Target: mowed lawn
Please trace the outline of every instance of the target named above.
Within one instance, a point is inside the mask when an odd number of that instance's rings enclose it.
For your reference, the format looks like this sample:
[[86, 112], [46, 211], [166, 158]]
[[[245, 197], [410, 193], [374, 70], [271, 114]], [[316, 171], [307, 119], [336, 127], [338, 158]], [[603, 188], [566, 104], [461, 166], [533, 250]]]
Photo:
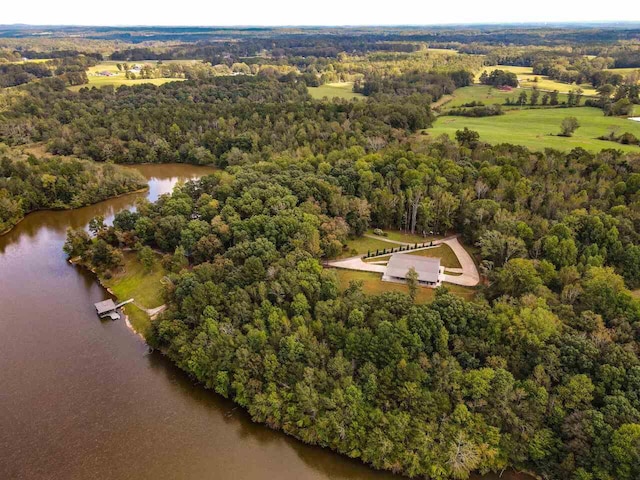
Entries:
[[[382, 240], [389, 240], [403, 242], [410, 244], [427, 242], [441, 237], [434, 235], [430, 235], [424, 236], [416, 234], [406, 233], [402, 231], [396, 230], [383, 230], [386, 235], [378, 237]], [[371, 235], [375, 235], [372, 228], [367, 233]]]
[[[432, 128], [425, 131], [432, 138], [445, 133], [453, 138], [456, 131], [467, 127], [478, 132], [482, 141], [493, 144], [508, 143], [522, 145], [534, 150], [542, 150], [546, 148], [553, 148], [564, 151], [568, 151], [576, 147], [580, 147], [593, 151], [609, 148], [619, 149], [624, 151], [640, 153], [640, 147], [596, 139], [600, 136], [608, 135], [611, 129], [616, 129], [618, 135], [628, 131], [640, 139], [640, 122], [635, 122], [625, 118], [604, 116], [600, 109], [587, 107], [575, 107], [573, 108], [536, 109], [512, 110], [501, 116], [474, 118], [446, 116], [439, 117]], [[576, 117], [580, 125], [572, 137], [561, 137], [557, 135], [560, 131], [561, 120], [570, 116]]]
[[154, 308], [163, 304], [162, 293], [162, 280], [166, 273], [160, 263], [160, 257], [158, 256], [152, 269], [148, 273], [138, 261], [135, 253], [129, 252], [125, 252], [124, 257], [124, 267], [123, 271], [117, 273], [110, 279], [104, 281], [105, 286], [110, 288], [120, 301], [126, 300], [133, 297], [136, 303], [146, 308]]
[[[440, 258], [441, 264], [446, 268], [461, 268], [459, 260], [451, 248], [447, 244], [442, 244], [439, 246], [422, 250], [401, 252], [413, 255], [434, 258]], [[386, 256], [381, 256], [365, 259], [363, 260], [367, 263], [388, 261], [391, 255], [384, 255]]]
[[[517, 75], [520, 86], [530, 88], [536, 86], [541, 90], [557, 90], [564, 93], [568, 92], [573, 89], [582, 88], [584, 95], [593, 96], [598, 94], [591, 84], [583, 84], [579, 85], [562, 83], [542, 75], [534, 75], [531, 67], [526, 67], [502, 65], [495, 66], [488, 66], [483, 69], [488, 74], [497, 69], [511, 72]], [[476, 82], [482, 73], [482, 70], [476, 74]]]
[[361, 237], [357, 237], [347, 240], [347, 247], [340, 256], [341, 258], [359, 255], [365, 255], [370, 251], [373, 255], [377, 249], [381, 252], [385, 249], [397, 248], [401, 245], [386, 241], [381, 236], [380, 240], [363, 236]]
[[309, 94], [315, 99], [321, 100], [325, 97], [329, 99], [338, 98], [349, 100], [355, 98], [364, 98], [363, 94], [352, 92], [353, 82], [338, 82], [336, 83], [329, 83], [316, 87], [308, 87]]
[[457, 257], [451, 248], [446, 244], [442, 244], [436, 247], [412, 252], [408, 252], [409, 254], [427, 257], [440, 258], [442, 267], [443, 266], [446, 268], [461, 268], [461, 265]]
[[[342, 290], [346, 289], [352, 281], [363, 281], [363, 291], [368, 294], [375, 295], [379, 295], [386, 292], [398, 292], [408, 294], [408, 288], [405, 284], [401, 284], [389, 282], [382, 282], [380, 273], [359, 271], [340, 269], [333, 269], [339, 281], [339, 288]], [[451, 284], [445, 284], [445, 287], [452, 293], [465, 299], [470, 300], [474, 297], [476, 292], [474, 288], [464, 287]], [[417, 303], [426, 303], [432, 301], [435, 296], [435, 290], [427, 287], [419, 287], [416, 299]]]
[[403, 242], [409, 244], [422, 243], [430, 241], [441, 237], [433, 236], [423, 237], [419, 235], [390, 230], [386, 231], [387, 236], [375, 236], [372, 229], [366, 233], [372, 237], [363, 236], [351, 238], [346, 241], [347, 247], [339, 257], [342, 258], [360, 255], [365, 255], [368, 253], [375, 254], [377, 249], [381, 254], [384, 249], [388, 249], [387, 250], [400, 247], [397, 242]]

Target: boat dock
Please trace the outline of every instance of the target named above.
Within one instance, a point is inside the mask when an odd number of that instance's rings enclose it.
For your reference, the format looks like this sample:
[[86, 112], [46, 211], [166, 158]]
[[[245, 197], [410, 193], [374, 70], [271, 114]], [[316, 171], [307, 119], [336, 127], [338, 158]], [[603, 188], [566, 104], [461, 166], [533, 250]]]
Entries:
[[94, 306], [99, 317], [100, 318], [111, 318], [111, 320], [116, 320], [120, 319], [120, 315], [116, 310], [126, 304], [133, 302], [134, 298], [132, 298], [117, 304], [111, 299], [109, 299], [99, 302], [95, 303]]

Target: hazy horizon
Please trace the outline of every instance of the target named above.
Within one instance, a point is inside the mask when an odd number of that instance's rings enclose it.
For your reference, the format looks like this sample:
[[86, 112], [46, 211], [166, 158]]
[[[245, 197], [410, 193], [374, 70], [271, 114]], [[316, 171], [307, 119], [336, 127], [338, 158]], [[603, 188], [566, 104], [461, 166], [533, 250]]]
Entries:
[[[454, 5], [427, 5], [423, 2], [403, 1], [394, 3], [392, 8], [372, 4], [364, 5], [333, 0], [327, 0], [310, 8], [301, 8], [299, 3], [291, 0], [281, 0], [267, 3], [251, 0], [236, 4], [202, 5], [197, 0], [183, 0], [177, 8], [166, 8], [161, 4], [150, 5], [121, 0], [113, 0], [107, 9], [103, 9], [98, 13], [94, 10], [88, 10], [85, 3], [78, 0], [64, 0], [55, 3], [43, 0], [34, 0], [26, 10], [23, 4], [13, 3], [4, 6], [1, 25], [52, 26], [176, 27], [303, 27], [378, 26], [421, 26], [529, 24], [581, 24], [634, 23], [640, 21], [640, 11], [635, 0], [622, 0], [616, 4], [617, 8], [606, 11], [577, 8], [571, 4], [545, 0], [541, 0], [534, 5], [515, 5], [505, 0], [491, 0], [482, 3], [469, 0], [461, 0]], [[624, 20], [619, 17], [629, 16], [627, 12], [636, 12], [634, 18]]]

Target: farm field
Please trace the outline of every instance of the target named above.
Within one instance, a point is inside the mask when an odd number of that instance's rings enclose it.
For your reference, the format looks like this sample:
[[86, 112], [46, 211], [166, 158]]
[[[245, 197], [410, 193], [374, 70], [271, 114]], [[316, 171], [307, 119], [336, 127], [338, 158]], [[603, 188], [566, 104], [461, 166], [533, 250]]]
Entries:
[[[408, 285], [381, 281], [381, 273], [357, 271], [342, 269], [333, 269], [339, 281], [339, 288], [342, 290], [346, 289], [352, 281], [363, 281], [363, 291], [368, 294], [378, 295], [387, 292], [396, 292], [408, 294]], [[451, 284], [446, 284], [446, 288], [453, 294], [461, 297], [467, 300], [471, 300], [475, 295], [475, 289]], [[417, 292], [416, 303], [426, 303], [432, 301], [435, 296], [435, 289], [424, 287], [420, 287]]]
[[[613, 127], [620, 133], [629, 132], [640, 138], [640, 122], [635, 122], [624, 118], [604, 116], [599, 109], [587, 107], [575, 107], [573, 108], [533, 109], [512, 110], [501, 116], [478, 118], [456, 117], [439, 117], [432, 128], [425, 132], [430, 136], [435, 137], [441, 134], [454, 136], [456, 131], [467, 127], [478, 132], [481, 140], [490, 143], [511, 143], [525, 146], [535, 150], [541, 150], [545, 148], [553, 148], [564, 151], [568, 151], [576, 147], [581, 147], [594, 152], [609, 147], [631, 152], [640, 152], [640, 147], [620, 144], [597, 139], [597, 137], [608, 134]], [[576, 117], [581, 125], [571, 137], [557, 137], [562, 119], [570, 116]]]
[[43, 63], [48, 61], [52, 59], [46, 58], [36, 58], [34, 59], [29, 59], [21, 60], [13, 62], [8, 62], [11, 63], [16, 64], [35, 63]]
[[[109, 61], [105, 61], [87, 69], [87, 75], [90, 83], [83, 85], [70, 87], [69, 90], [77, 91], [84, 87], [100, 87], [110, 85], [115, 86], [126, 85], [149, 84], [160, 85], [174, 81], [183, 81], [185, 78], [162, 78], [144, 79], [140, 78], [132, 79], [125, 79], [125, 73], [117, 69], [117, 63], [124, 63], [144, 65], [145, 64], [155, 64], [157, 61], [124, 62]], [[195, 60], [181, 60], [179, 61], [167, 60], [162, 63], [195, 63]], [[100, 72], [110, 72], [113, 76], [107, 76], [99, 75]]]
[[541, 90], [549, 90], [547, 91], [557, 90], [562, 93], [566, 93], [573, 89], [582, 88], [584, 96], [594, 96], [598, 94], [591, 84], [585, 84], [579, 85], [562, 83], [541, 75], [534, 75], [532, 71], [531, 67], [524, 67], [503, 65], [487, 66], [476, 75], [476, 82], [484, 70], [488, 73], [494, 70], [499, 69], [515, 73], [517, 75], [519, 83], [521, 87], [530, 88], [536, 86]]
[[452, 49], [438, 48], [427, 48], [427, 53], [441, 54], [448, 55], [458, 55], [458, 51]]
[[355, 98], [364, 98], [363, 94], [352, 92], [353, 82], [337, 82], [335, 83], [330, 83], [322, 85], [318, 87], [308, 87], [309, 94], [315, 99], [321, 100], [326, 97], [330, 99], [335, 98], [347, 99], [348, 100]]

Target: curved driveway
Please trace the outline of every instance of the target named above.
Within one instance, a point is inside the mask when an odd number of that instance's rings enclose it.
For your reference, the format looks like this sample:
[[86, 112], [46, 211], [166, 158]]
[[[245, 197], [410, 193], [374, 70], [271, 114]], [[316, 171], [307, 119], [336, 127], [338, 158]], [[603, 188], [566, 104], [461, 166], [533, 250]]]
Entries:
[[444, 269], [453, 272], [461, 272], [461, 275], [444, 275], [444, 282], [465, 286], [476, 286], [480, 281], [479, 273], [473, 260], [473, 259], [460, 243], [457, 237], [442, 241], [451, 248], [455, 254], [462, 268], [460, 269]]
[[[459, 261], [461, 268], [444, 269], [453, 273], [462, 273], [459, 275], [447, 275], [445, 272], [443, 281], [449, 283], [464, 286], [476, 286], [479, 282], [480, 277], [474, 261], [469, 254], [459, 242], [457, 237], [452, 237], [436, 242], [446, 244], [452, 249]], [[336, 268], [382, 273], [386, 272], [386, 265], [364, 262], [360, 256], [356, 256], [343, 259], [326, 262], [330, 266]], [[392, 242], [404, 244], [402, 242]]]

